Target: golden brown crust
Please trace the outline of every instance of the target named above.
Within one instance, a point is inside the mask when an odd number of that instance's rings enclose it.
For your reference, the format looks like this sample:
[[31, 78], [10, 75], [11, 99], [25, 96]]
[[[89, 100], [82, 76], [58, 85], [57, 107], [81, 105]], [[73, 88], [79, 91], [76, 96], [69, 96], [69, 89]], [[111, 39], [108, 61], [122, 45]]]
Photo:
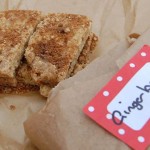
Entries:
[[0, 85], [7, 86], [7, 85], [16, 86], [17, 82], [16, 78], [11, 78], [5, 77], [1, 77], [0, 80]]
[[79, 55], [82, 50], [84, 45], [87, 38], [90, 33], [91, 27], [91, 22], [87, 17], [79, 15], [65, 14], [48, 14], [44, 19], [38, 26], [35, 34], [32, 36], [27, 49], [26, 50], [25, 55], [28, 62], [32, 69], [32, 76], [35, 81], [39, 83], [46, 83], [44, 82], [51, 84], [52, 82], [56, 84], [63, 79], [64, 79], [68, 76], [69, 72], [70, 65], [74, 67], [75, 63], [73, 64], [72, 62], [77, 60]]
[[31, 92], [39, 91], [39, 86], [26, 84], [22, 83], [17, 83], [17, 86], [16, 87], [10, 86], [1, 86], [0, 84], [0, 94], [3, 94], [1, 93], [6, 94], [13, 94], [11, 93], [16, 94], [21, 94]]
[[96, 47], [98, 40], [99, 40], [97, 36], [93, 33], [93, 36], [90, 48], [90, 51], [93, 51]]
[[[44, 94], [44, 96], [48, 94], [49, 90], [62, 80], [70, 76], [71, 72], [77, 72], [85, 66], [88, 61], [88, 57], [89, 53], [94, 50], [95, 45], [94, 38], [98, 38], [95, 36], [88, 38], [91, 32], [91, 21], [86, 17], [81, 15], [67, 14], [49, 14], [45, 16], [43, 21], [41, 21], [42, 17], [41, 12], [36, 11], [14, 10], [0, 12], [0, 93], [16, 93], [18, 94], [33, 91], [38, 91], [40, 85], [40, 92]], [[25, 54], [27, 61], [21, 60], [23, 56], [26, 44], [28, 44]], [[28, 42], [30, 35], [31, 37], [29, 43]], [[34, 32], [35, 28], [37, 32]], [[38, 24], [37, 28], [35, 27]]]
[[86, 67], [86, 66], [89, 62], [89, 58], [91, 54], [94, 50], [96, 46], [98, 41], [98, 37], [93, 33], [90, 34], [92, 35], [88, 37], [88, 40], [87, 40], [85, 45], [80, 55], [76, 64], [72, 73], [71, 72], [71, 76], [75, 75], [76, 73]]
[[0, 78], [0, 93], [10, 94], [12, 93], [17, 94], [21, 94], [31, 92], [39, 91], [39, 87], [34, 81], [31, 77], [31, 69], [28, 65], [25, 59], [23, 58], [19, 66], [16, 71], [15, 86], [11, 86], [7, 83], [14, 82], [11, 78], [9, 82], [9, 78]]
[[[82, 70], [87, 65], [90, 55], [94, 50], [96, 46], [97, 40], [98, 42], [98, 38], [95, 34], [91, 33], [91, 34], [88, 38], [80, 55], [76, 64], [72, 73], [71, 72], [71, 76], [75, 75], [78, 71]], [[48, 95], [50, 91], [53, 87], [51, 87], [51, 86], [47, 84], [48, 85], [44, 84], [46, 85], [40, 85], [40, 94], [45, 97], [48, 97]]]
[[41, 12], [36, 11], [22, 10], [9, 10], [11, 11], [6, 11], [0, 12], [0, 77], [6, 77], [14, 79], [15, 77], [15, 71], [16, 69], [19, 65], [21, 60], [24, 53], [24, 48], [28, 41], [30, 36], [33, 32], [36, 26], [39, 22], [41, 19]]
[[18, 82], [20, 82], [31, 85], [37, 85], [33, 79], [32, 80], [31, 74], [31, 70], [30, 66], [29, 66], [24, 58], [23, 58], [19, 66], [16, 71], [16, 78]]

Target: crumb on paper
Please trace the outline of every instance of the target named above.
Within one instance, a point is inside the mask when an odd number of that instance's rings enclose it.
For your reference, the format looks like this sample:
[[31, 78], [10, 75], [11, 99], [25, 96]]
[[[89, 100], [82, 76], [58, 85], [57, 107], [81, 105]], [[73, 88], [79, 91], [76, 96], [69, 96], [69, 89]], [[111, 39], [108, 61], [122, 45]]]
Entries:
[[10, 105], [10, 110], [15, 110], [17, 108], [13, 105]]
[[129, 35], [130, 38], [134, 38], [136, 39], [141, 35], [137, 33], [133, 33]]
[[128, 38], [128, 42], [131, 44], [133, 44], [140, 36], [141, 35], [137, 33], [133, 33], [129, 35]]

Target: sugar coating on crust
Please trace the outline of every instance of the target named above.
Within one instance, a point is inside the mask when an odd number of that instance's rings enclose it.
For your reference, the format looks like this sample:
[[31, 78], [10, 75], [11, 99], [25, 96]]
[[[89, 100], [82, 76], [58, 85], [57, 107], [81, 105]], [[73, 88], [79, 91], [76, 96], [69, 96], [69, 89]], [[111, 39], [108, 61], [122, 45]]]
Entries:
[[30, 92], [34, 92], [39, 91], [39, 86], [33, 85], [22, 83], [17, 83], [17, 84], [15, 87], [11, 86], [1, 86], [0, 84], [0, 95], [1, 93], [6, 94], [13, 94], [11, 93], [16, 94], [21, 94]]
[[33, 32], [36, 26], [39, 22], [41, 19], [41, 12], [37, 11], [23, 10], [8, 10], [10, 11], [6, 11], [0, 12], [0, 78], [2, 77], [11, 78], [15, 78], [15, 71], [16, 69], [19, 65], [21, 60], [24, 53], [24, 49], [28, 41], [30, 36]]
[[[80, 54], [80, 55], [76, 64], [72, 73], [71, 72], [71, 76], [75, 75], [78, 71], [82, 70], [87, 65], [90, 55], [94, 50], [96, 46], [96, 44], [98, 40], [97, 36], [95, 34], [91, 33], [91, 34], [88, 38], [81, 53]], [[48, 97], [48, 95], [50, 91], [53, 87], [49, 87], [51, 86], [44, 84], [46, 85], [40, 85], [40, 94], [45, 97]]]
[[48, 14], [44, 19], [37, 27], [36, 32], [32, 35], [25, 53], [25, 56], [32, 70], [32, 76], [34, 80], [38, 83], [42, 84], [43, 83], [55, 85], [56, 84], [60, 81], [66, 78], [70, 72], [69, 70], [73, 69], [87, 39], [91, 31], [91, 22], [87, 17], [79, 15], [67, 14]]
[[71, 76], [75, 75], [76, 73], [86, 67], [86, 66], [89, 62], [89, 59], [91, 54], [94, 50], [97, 44], [98, 40], [98, 38], [95, 34], [91, 33], [91, 36], [88, 37], [88, 40], [87, 40], [82, 52], [81, 53], [78, 59], [78, 61], [75, 66], [73, 72], [72, 71]]

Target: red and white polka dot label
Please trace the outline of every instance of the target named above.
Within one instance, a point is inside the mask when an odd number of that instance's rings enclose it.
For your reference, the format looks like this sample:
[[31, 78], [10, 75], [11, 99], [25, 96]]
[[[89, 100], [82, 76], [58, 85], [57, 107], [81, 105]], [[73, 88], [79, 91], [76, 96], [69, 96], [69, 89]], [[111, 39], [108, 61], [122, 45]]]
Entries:
[[145, 45], [130, 61], [126, 63], [126, 64], [110, 81], [106, 86], [102, 88], [98, 94], [85, 106], [83, 112], [94, 120], [100, 125], [127, 144], [132, 148], [136, 150], [145, 150], [150, 144], [150, 134], [149, 136], [150, 130], [150, 46]]

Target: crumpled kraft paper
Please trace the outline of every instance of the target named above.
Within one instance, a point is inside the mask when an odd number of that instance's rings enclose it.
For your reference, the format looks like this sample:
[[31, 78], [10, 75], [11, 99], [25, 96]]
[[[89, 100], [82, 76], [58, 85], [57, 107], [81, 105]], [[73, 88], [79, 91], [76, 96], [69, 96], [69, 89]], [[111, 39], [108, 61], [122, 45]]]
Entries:
[[116, 62], [119, 68], [123, 67], [123, 64], [124, 66], [126, 62], [127, 63], [130, 59], [132, 57], [145, 45], [150, 45], [150, 29], [149, 29], [143, 33], [134, 43], [135, 44], [132, 44], [120, 58], [118, 58]]
[[[143, 3], [139, 0], [93, 0], [64, 0], [66, 1], [54, 0], [0, 0], [0, 10], [21, 9], [33, 9], [40, 10], [46, 13], [49, 12], [53, 13], [53, 12], [76, 13], [86, 15], [90, 17], [93, 21], [93, 30], [99, 37], [99, 42], [96, 51], [93, 55], [93, 59], [99, 56], [101, 56], [96, 59], [86, 68], [75, 76], [71, 78], [60, 83], [50, 94], [48, 101], [44, 107], [45, 101], [42, 97], [37, 94], [21, 95], [1, 95], [0, 100], [0, 123], [0, 149], [5, 150], [20, 150], [24, 149], [31, 150], [37, 149], [31, 143], [25, 134], [23, 127], [23, 123], [32, 113], [37, 111], [42, 108], [40, 112], [34, 115], [40, 119], [34, 119], [34, 117], [28, 121], [30, 126], [30, 121], [36, 122], [42, 119], [41, 118], [40, 114], [44, 112], [44, 114], [48, 120], [40, 122], [39, 127], [34, 129], [40, 129], [41, 131], [35, 130], [38, 132], [31, 135], [35, 139], [34, 144], [38, 146], [37, 142], [39, 142], [39, 135], [43, 136], [43, 138], [39, 144], [44, 142], [48, 142], [48, 140], [43, 140], [48, 136], [48, 132], [51, 128], [49, 125], [49, 115], [50, 103], [55, 104], [55, 98], [58, 104], [55, 108], [57, 114], [60, 109], [63, 101], [59, 104], [59, 102], [62, 98], [66, 100], [65, 96], [69, 98], [69, 103], [63, 108], [75, 105], [78, 100], [78, 96], [75, 97], [77, 101], [71, 101], [67, 93], [69, 93], [69, 90], [75, 94], [79, 91], [84, 91], [81, 95], [90, 92], [85, 99], [83, 103], [82, 102], [78, 103], [77, 114], [83, 116], [81, 110], [83, 105], [98, 91], [101, 86], [107, 82], [118, 69], [118, 68], [115, 62], [124, 52], [129, 46], [127, 39], [128, 35], [133, 32], [137, 32], [141, 34], [149, 27], [150, 21], [147, 19], [142, 19], [141, 15], [146, 14], [149, 10], [147, 3], [149, 3], [148, 0], [143, 0]], [[85, 124], [90, 121], [89, 128], [87, 132], [89, 132], [87, 135], [93, 130], [89, 131], [91, 125], [93, 129], [96, 128], [95, 132], [99, 130], [97, 135], [102, 141], [100, 142], [103, 146], [98, 148], [103, 150], [105, 149], [127, 149], [129, 148], [117, 140], [95, 124], [94, 122], [84, 117]], [[96, 138], [93, 138], [93, 140], [88, 141], [92, 145], [92, 141], [96, 144], [98, 142]], [[139, 21], [147, 21], [142, 27], [137, 25], [141, 22]], [[65, 115], [69, 117], [61, 111], [62, 119], [59, 115], [60, 121], [64, 119]], [[44, 128], [41, 130], [42, 125], [46, 126], [45, 134], [41, 133]], [[14, 110], [10, 110], [11, 104], [17, 108]], [[93, 84], [100, 83], [91, 88], [89, 86], [93, 83]], [[66, 143], [65, 146], [69, 140], [66, 141], [64, 137], [61, 139]], [[89, 87], [89, 91], [85, 91], [87, 86]], [[106, 141], [107, 147], [106, 145], [104, 149], [104, 141]], [[53, 150], [53, 143], [55, 147], [56, 146], [53, 142], [51, 146]], [[55, 140], [55, 136], [52, 137], [52, 141]], [[67, 138], [72, 137], [71, 133]], [[84, 138], [83, 141], [87, 140], [87, 138]], [[90, 67], [92, 71], [88, 71]], [[55, 130], [52, 130], [54, 133], [55, 135]], [[64, 91], [65, 94], [61, 95]], [[27, 130], [28, 134], [30, 129]], [[59, 136], [63, 135], [62, 132]], [[77, 91], [73, 88], [78, 89]], [[36, 142], [36, 137], [38, 139]], [[38, 135], [37, 137], [34, 135]]]
[[27, 137], [24, 132], [23, 126], [23, 122], [34, 112], [38, 111], [45, 103], [45, 101], [40, 95], [31, 93], [33, 94], [15, 95], [0, 95], [0, 150], [27, 150], [31, 148], [33, 150], [35, 150], [34, 146], [30, 143]]
[[[114, 150], [120, 149], [129, 150], [127, 146], [115, 138], [110, 134], [102, 128], [101, 128], [93, 121], [83, 114], [82, 109], [84, 106], [97, 92], [109, 79], [113, 74], [108, 74], [88, 81], [83, 83], [79, 83], [75, 84], [69, 88], [59, 91], [57, 95], [53, 99], [45, 109], [35, 114], [25, 122], [26, 132], [34, 143], [42, 150], [78, 150], [82, 149], [91, 150], [91, 149], [98, 150], [103, 150], [107, 149]], [[42, 118], [44, 121], [43, 123]]]

